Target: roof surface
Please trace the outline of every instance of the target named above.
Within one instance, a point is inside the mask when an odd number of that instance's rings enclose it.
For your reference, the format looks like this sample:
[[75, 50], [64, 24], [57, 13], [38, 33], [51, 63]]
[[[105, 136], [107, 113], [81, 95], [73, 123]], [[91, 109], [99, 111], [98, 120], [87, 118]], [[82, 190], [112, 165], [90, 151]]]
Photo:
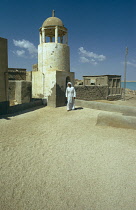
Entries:
[[86, 76], [82, 76], [85, 77], [95, 77], [108, 76], [119, 76], [120, 77], [122, 75], [90, 75]]

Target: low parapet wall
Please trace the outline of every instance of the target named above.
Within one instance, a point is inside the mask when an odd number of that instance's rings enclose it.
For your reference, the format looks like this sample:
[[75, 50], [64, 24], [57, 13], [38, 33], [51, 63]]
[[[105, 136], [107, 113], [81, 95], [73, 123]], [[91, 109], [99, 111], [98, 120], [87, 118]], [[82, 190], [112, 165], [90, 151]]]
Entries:
[[76, 100], [76, 106], [80, 106], [82, 107], [94, 109], [106, 111], [107, 112], [102, 112], [98, 114], [97, 121], [96, 125], [105, 126], [110, 126], [114, 127], [132, 129], [136, 129], [136, 108], [134, 107], [128, 106], [114, 105], [100, 102], [88, 101], [80, 100]]
[[38, 99], [40, 100], [33, 101], [28, 103], [20, 104], [14, 106], [10, 106], [8, 109], [8, 114], [12, 114], [18, 112], [20, 112], [24, 110], [39, 106], [40, 106], [44, 105], [43, 106], [47, 105], [47, 100], [46, 103], [44, 98], [44, 103], [42, 99]]
[[78, 100], [76, 98], [76, 106], [79, 106], [87, 108], [102, 110], [107, 111], [114, 112], [118, 112], [123, 114], [127, 116], [136, 116], [136, 108], [134, 107], [128, 106], [116, 105], [105, 103], [92, 101]]

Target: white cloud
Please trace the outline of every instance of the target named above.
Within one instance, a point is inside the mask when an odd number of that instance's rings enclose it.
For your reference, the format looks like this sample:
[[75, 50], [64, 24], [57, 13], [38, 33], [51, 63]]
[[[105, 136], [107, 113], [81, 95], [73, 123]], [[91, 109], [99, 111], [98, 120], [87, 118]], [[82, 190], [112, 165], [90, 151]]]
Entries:
[[[13, 40], [14, 45], [17, 47], [23, 48], [27, 50], [30, 56], [33, 58], [33, 57], [37, 57], [37, 48], [34, 46], [35, 45], [27, 40], [23, 40], [25, 39], [21, 40]], [[18, 51], [20, 50], [18, 50], [17, 49], [16, 54], [18, 54], [18, 56], [22, 56], [21, 53], [22, 51], [23, 55], [25, 51], [23, 50]]]
[[90, 60], [84, 57], [85, 56], [80, 56], [80, 61], [83, 63], [88, 63], [89, 61]]
[[23, 50], [15, 50], [17, 51], [12, 51], [15, 55], [19, 57], [23, 57], [26, 58], [25, 51]]
[[25, 53], [25, 51], [23, 50], [17, 50], [16, 53], [18, 56], [23, 57], [24, 57]]
[[80, 57], [80, 61], [83, 63], [87, 62], [91, 63], [95, 65], [99, 62], [104, 61], [106, 58], [107, 57], [103, 55], [99, 55], [95, 53], [88, 51], [87, 51], [82, 47], [81, 47], [77, 50], [79, 50]]

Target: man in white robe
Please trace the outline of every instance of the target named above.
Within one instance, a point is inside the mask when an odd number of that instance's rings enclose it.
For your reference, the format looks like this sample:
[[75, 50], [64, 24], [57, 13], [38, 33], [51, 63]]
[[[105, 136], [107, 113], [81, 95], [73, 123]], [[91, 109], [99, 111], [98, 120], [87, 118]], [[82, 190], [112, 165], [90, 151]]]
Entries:
[[66, 90], [67, 105], [67, 111], [74, 110], [75, 108], [75, 102], [76, 92], [74, 87], [72, 87], [72, 83], [70, 82], [68, 82]]

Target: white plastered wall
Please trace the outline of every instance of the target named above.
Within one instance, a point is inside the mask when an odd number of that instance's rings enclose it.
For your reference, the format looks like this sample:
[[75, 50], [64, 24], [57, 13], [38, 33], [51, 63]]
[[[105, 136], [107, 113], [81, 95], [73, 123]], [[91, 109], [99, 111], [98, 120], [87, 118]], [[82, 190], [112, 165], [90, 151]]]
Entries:
[[[57, 97], [56, 94], [56, 85], [59, 85], [61, 93], [63, 92], [61, 91], [65, 92], [66, 84], [66, 77], [69, 75], [73, 83], [74, 79], [74, 73], [70, 73], [70, 53], [69, 46], [66, 44], [50, 42], [48, 43], [41, 43], [38, 47], [38, 71], [32, 73], [32, 97], [35, 98], [44, 98], [49, 99], [49, 104], [55, 106]], [[60, 74], [56, 73], [60, 72]]]
[[57, 70], [70, 72], [70, 57], [69, 46], [65, 44], [57, 43], [43, 43], [38, 46], [38, 70], [45, 73], [46, 71], [51, 70]]
[[32, 71], [32, 98], [43, 98], [43, 91], [44, 93], [43, 88], [43, 82], [44, 84], [43, 76], [42, 72], [38, 71], [34, 72], [36, 71]]

